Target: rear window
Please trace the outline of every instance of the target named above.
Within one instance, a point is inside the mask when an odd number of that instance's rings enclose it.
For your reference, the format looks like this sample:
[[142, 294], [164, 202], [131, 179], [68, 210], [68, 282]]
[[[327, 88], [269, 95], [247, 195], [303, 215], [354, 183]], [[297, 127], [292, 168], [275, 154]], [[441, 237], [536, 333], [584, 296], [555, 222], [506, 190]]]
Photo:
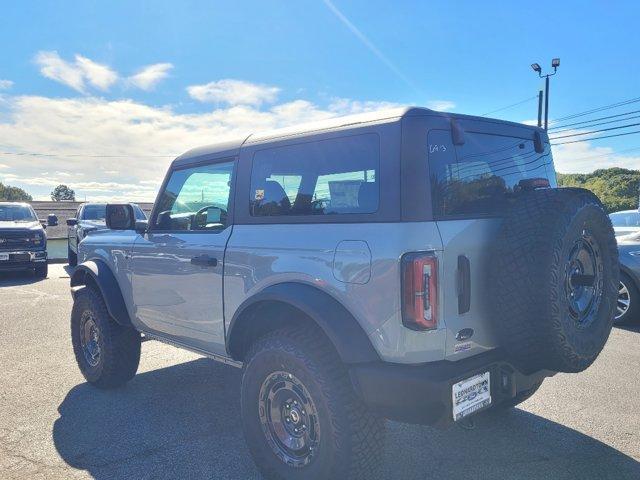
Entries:
[[452, 145], [450, 132], [434, 130], [429, 133], [429, 161], [433, 207], [435, 217], [491, 216], [500, 214], [514, 193], [527, 184], [523, 181], [541, 178], [549, 181], [550, 186], [556, 186], [551, 154], [549, 145], [545, 143], [545, 150], [541, 153], [535, 152], [533, 140], [479, 133], [465, 132], [463, 145], [456, 146]]
[[251, 216], [286, 216], [360, 214], [374, 213], [378, 210], [379, 198], [379, 138], [375, 133], [267, 149], [256, 152], [252, 167], [250, 198]]

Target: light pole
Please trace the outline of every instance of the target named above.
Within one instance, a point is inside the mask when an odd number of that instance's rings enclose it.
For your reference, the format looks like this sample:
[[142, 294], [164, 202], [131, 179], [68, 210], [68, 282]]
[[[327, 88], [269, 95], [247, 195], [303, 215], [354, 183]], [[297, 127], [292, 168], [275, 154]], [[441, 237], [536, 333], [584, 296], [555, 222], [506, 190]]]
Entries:
[[[553, 73], [551, 73], [544, 75], [542, 73], [542, 69], [538, 63], [533, 63], [531, 66], [534, 71], [537, 72], [540, 78], [545, 78], [544, 108], [544, 129], [547, 130], [548, 126], [548, 118], [549, 96], [549, 77], [555, 75], [560, 64], [560, 58], [554, 58], [551, 65], [553, 69]], [[539, 101], [538, 112], [538, 127], [541, 127], [541, 113], [542, 103], [543, 102]]]

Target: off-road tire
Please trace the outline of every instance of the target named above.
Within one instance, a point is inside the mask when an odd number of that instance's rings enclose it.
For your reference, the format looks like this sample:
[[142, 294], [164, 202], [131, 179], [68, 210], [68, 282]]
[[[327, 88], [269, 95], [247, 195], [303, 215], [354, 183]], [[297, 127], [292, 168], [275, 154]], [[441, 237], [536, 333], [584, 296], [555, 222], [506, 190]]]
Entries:
[[36, 277], [42, 279], [46, 279], [48, 275], [48, 265], [46, 262], [42, 265], [38, 265], [40, 266], [35, 267], [34, 272]]
[[623, 316], [615, 320], [615, 325], [628, 325], [640, 323], [640, 292], [637, 286], [629, 276], [625, 273], [621, 272], [620, 280], [624, 283], [629, 293], [629, 308]]
[[[257, 340], [252, 346], [245, 362], [242, 381], [241, 407], [244, 435], [255, 463], [265, 478], [282, 480], [297, 479], [311, 480], [330, 479], [359, 479], [370, 478], [378, 469], [383, 438], [384, 420], [375, 416], [357, 399], [350, 382], [348, 373], [331, 344], [317, 328], [288, 328], [272, 332]], [[261, 387], [267, 378], [276, 371], [284, 371], [292, 374], [303, 383], [317, 407], [320, 435], [319, 444], [308, 464], [300, 466], [288, 466], [274, 452], [267, 440], [267, 435], [263, 430], [258, 409]]]
[[[502, 346], [516, 365], [526, 373], [544, 369], [566, 372], [579, 372], [591, 365], [607, 341], [613, 322], [618, 293], [619, 271], [617, 247], [611, 223], [597, 197], [587, 190], [573, 188], [569, 189], [545, 189], [520, 193], [507, 214], [497, 238], [491, 264], [492, 307], [496, 333]], [[576, 316], [571, 307], [575, 291], [573, 270], [576, 261], [572, 256], [576, 248], [586, 248], [587, 243], [593, 253], [595, 278], [592, 298], [597, 299], [586, 308], [586, 317]]]
[[73, 252], [70, 246], [68, 246], [68, 265], [72, 267], [78, 266], [77, 265], [77, 253]]
[[[73, 348], [77, 363], [83, 375], [88, 382], [99, 388], [105, 389], [114, 388], [122, 385], [135, 376], [139, 364], [141, 347], [141, 338], [139, 332], [131, 328], [120, 325], [111, 318], [101, 295], [91, 287], [84, 287], [76, 292], [71, 317], [71, 332]], [[87, 359], [83, 350], [81, 339], [81, 332], [83, 317], [86, 311], [94, 321], [99, 333], [98, 342], [100, 349], [100, 355], [96, 366], [92, 366]]]

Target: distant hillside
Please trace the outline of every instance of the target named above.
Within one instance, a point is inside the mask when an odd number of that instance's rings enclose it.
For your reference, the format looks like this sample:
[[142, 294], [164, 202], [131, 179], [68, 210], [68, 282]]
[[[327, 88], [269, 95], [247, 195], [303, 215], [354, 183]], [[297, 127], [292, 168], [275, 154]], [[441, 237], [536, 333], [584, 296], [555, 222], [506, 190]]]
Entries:
[[588, 189], [594, 192], [601, 200], [609, 212], [613, 212], [621, 210], [635, 209], [639, 207], [640, 185], [640, 170], [632, 170], [620, 168], [611, 168], [607, 169], [600, 169], [588, 174], [558, 174], [558, 182], [560, 186], [573, 187], [580, 187]]

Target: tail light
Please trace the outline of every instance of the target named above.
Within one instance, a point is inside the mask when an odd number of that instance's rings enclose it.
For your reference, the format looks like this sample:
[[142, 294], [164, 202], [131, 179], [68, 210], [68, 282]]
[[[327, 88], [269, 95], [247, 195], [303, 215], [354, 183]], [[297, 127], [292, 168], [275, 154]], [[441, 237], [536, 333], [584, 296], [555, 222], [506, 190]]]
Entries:
[[433, 255], [422, 253], [410, 253], [404, 255], [401, 260], [402, 270], [402, 321], [405, 326], [414, 330], [425, 330], [437, 328], [437, 260]]

